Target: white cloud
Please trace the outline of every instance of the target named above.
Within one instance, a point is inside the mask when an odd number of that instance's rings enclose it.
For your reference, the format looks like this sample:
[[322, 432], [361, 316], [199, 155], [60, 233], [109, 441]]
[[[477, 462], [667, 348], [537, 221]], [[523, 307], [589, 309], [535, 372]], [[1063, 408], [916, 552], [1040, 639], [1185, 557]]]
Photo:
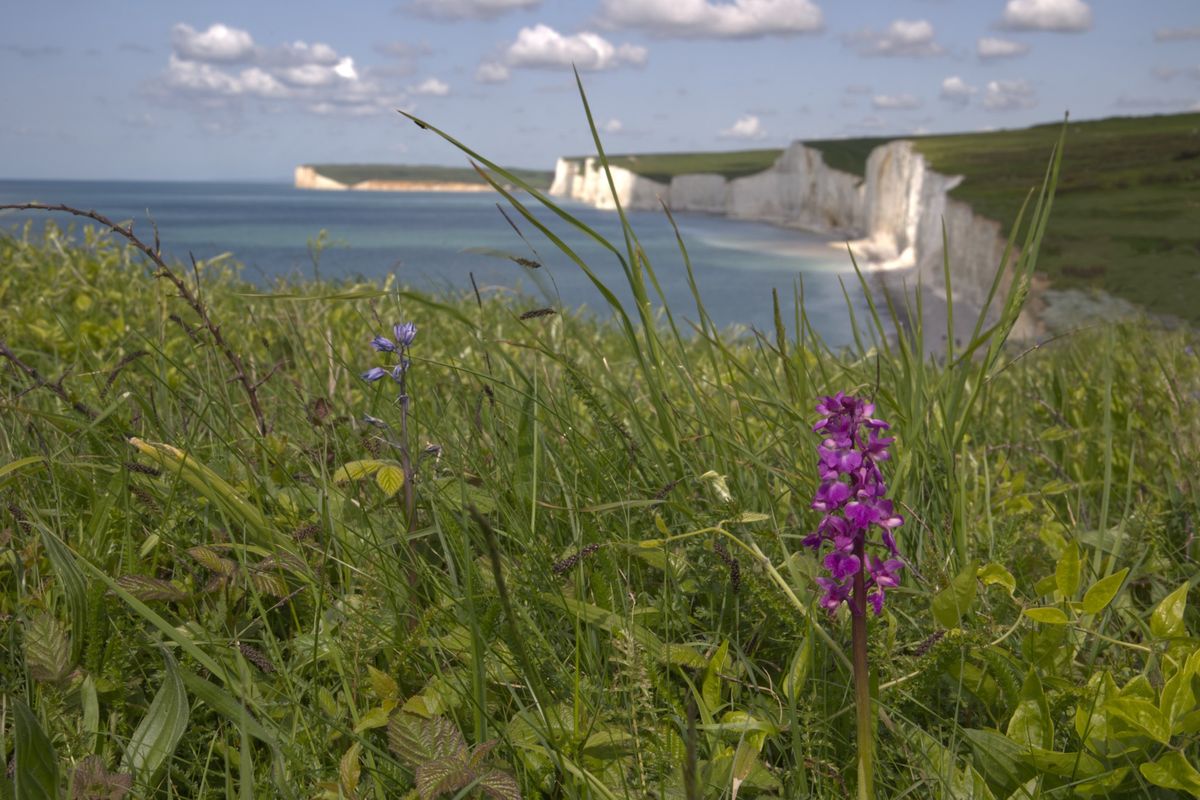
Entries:
[[602, 129], [605, 133], [612, 134], [618, 134], [622, 132], [624, 128], [623, 123], [618, 119], [613, 118], [608, 120], [602, 127]]
[[509, 12], [536, 8], [541, 4], [541, 0], [414, 0], [406, 7], [418, 15], [439, 19], [492, 19]]
[[641, 29], [658, 36], [688, 38], [754, 38], [766, 36], [788, 36], [818, 31], [823, 27], [822, 11], [810, 0], [733, 0], [729, 2], [711, 2], [707, 0], [603, 0], [599, 20], [608, 27]]
[[485, 61], [479, 64], [475, 74], [476, 80], [482, 83], [500, 83], [508, 80], [510, 76], [510, 72], [507, 66], [503, 63], [495, 61]]
[[433, 96], [445, 96], [449, 94], [450, 90], [449, 85], [435, 77], [430, 77], [410, 89], [415, 94]]
[[977, 40], [977, 56], [981, 59], [996, 59], [1020, 56], [1028, 53], [1032, 47], [1026, 43], [1013, 41], [995, 37], [982, 37]]
[[731, 127], [719, 132], [719, 138], [736, 139], [760, 139], [766, 137], [766, 131], [762, 128], [760, 120], [756, 115], [746, 115], [737, 119]]
[[916, 97], [910, 94], [903, 93], [898, 95], [875, 95], [872, 99], [872, 107], [878, 110], [906, 110], [918, 108], [922, 102]]
[[983, 101], [984, 107], [990, 110], [1004, 111], [1030, 108], [1036, 105], [1036, 96], [1032, 87], [1026, 80], [1000, 80], [988, 82]]
[[640, 65], [646, 62], [647, 52], [644, 47], [627, 44], [615, 45], [599, 35], [586, 31], [571, 35], [564, 35], [544, 24], [520, 29], [516, 40], [506, 50], [504, 64], [509, 67], [556, 69], [570, 69], [572, 65], [581, 70], [597, 71], [611, 69], [626, 65]]
[[939, 97], [946, 101], [958, 106], [965, 106], [977, 91], [975, 87], [968, 84], [960, 77], [956, 75], [944, 79], [941, 86]]
[[1081, 32], [1089, 30], [1092, 26], [1092, 12], [1087, 3], [1082, 0], [1008, 0], [999, 26], [1012, 30], [1035, 30], [1065, 32]]
[[884, 31], [864, 29], [844, 37], [845, 42], [856, 49], [863, 56], [919, 57], [936, 56], [944, 52], [942, 47], [935, 41], [935, 33], [932, 24], [925, 20], [900, 20], [893, 21]]
[[1200, 39], [1200, 26], [1188, 28], [1163, 28], [1157, 29], [1154, 33], [1154, 41], [1159, 42], [1183, 41]]
[[172, 28], [172, 52], [162, 75], [147, 87], [151, 97], [165, 101], [182, 101], [207, 112], [238, 108], [245, 100], [258, 100], [265, 111], [277, 111], [292, 108], [317, 114], [360, 115], [378, 113], [403, 104], [409, 95], [388, 89], [371, 70], [360, 71], [352, 58], [323, 43], [291, 42], [268, 48], [255, 45], [250, 33], [215, 24], [201, 34], [183, 23]]
[[171, 33], [171, 42], [174, 52], [182, 59], [197, 62], [236, 62], [248, 60], [255, 54], [254, 38], [246, 31], [229, 27], [220, 23], [213, 24], [205, 31], [199, 32], [189, 25], [181, 23], [173, 27]]

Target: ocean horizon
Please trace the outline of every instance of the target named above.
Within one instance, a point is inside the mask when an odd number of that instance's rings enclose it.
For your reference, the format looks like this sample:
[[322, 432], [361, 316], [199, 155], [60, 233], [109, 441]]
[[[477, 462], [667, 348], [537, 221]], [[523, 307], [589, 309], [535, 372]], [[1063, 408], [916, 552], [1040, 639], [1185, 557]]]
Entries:
[[[496, 193], [302, 191], [282, 181], [162, 181], [26, 180], [0, 179], [0, 204], [32, 202], [67, 205], [98, 212], [118, 222], [133, 221], [135, 233], [152, 242], [156, 225], [165, 255], [176, 260], [230, 258], [241, 264], [244, 278], [264, 287], [281, 278], [381, 279], [392, 273], [406, 286], [425, 291], [472, 291], [472, 280], [485, 292], [522, 292], [536, 303], [565, 310], [585, 307], [604, 317], [610, 313], [602, 297], [578, 267]], [[717, 325], [773, 329], [772, 289], [778, 291], [786, 322], [794, 319], [794, 298], [802, 281], [809, 323], [833, 347], [849, 344], [853, 339], [843, 283], [858, 314], [867, 310], [849, 258], [836, 239], [768, 224], [687, 212], [675, 218], [707, 310]], [[681, 251], [667, 216], [660, 212], [635, 211], [627, 214], [676, 318], [694, 321], [697, 317]], [[620, 263], [614, 255], [539, 205], [535, 216], [566, 241], [623, 302], [631, 302]], [[63, 228], [82, 229], [89, 221], [61, 213], [0, 211], [0, 233], [16, 236], [27, 221], [38, 230], [50, 220]], [[564, 200], [561, 206], [624, 251], [617, 214]], [[326, 244], [314, 266], [310, 246], [324, 230]], [[528, 269], [505, 255], [540, 262], [542, 269]]]

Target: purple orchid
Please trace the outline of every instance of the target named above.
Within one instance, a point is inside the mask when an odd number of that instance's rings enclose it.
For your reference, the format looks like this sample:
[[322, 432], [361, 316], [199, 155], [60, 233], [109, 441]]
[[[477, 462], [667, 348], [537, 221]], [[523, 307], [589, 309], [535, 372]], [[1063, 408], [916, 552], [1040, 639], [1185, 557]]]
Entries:
[[[832, 547], [823, 562], [831, 577], [816, 578], [823, 591], [820, 605], [833, 613], [844, 602], [862, 604], [863, 598], [851, 598], [855, 577], [862, 575], [866, 601], [877, 616], [882, 613], [886, 589], [897, 587], [904, 563], [899, 557], [894, 532], [905, 520], [895, 512], [893, 502], [885, 498], [887, 487], [877, 463], [889, 460], [894, 437], [883, 436], [880, 432], [889, 429], [888, 423], [874, 417], [874, 404], [840, 392], [832, 396], [822, 398], [815, 409], [823, 416], [812, 428], [825, 437], [818, 448], [818, 473], [821, 481], [810, 507], [825, 514], [816, 530], [803, 539], [804, 546], [819, 551], [827, 541]], [[885, 560], [867, 552], [868, 535], [874, 528], [880, 531], [879, 543], [889, 555]], [[858, 607], [856, 614], [862, 614], [866, 610]]]

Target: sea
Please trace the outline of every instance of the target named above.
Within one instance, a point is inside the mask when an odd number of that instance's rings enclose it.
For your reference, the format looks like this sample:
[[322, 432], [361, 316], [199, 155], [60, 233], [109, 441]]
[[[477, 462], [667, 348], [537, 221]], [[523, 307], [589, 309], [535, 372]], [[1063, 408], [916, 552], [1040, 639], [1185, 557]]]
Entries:
[[[133, 221], [136, 234], [152, 242], [156, 225], [164, 254], [177, 260], [231, 258], [242, 265], [243, 278], [267, 288], [281, 278], [380, 279], [394, 272], [400, 283], [416, 289], [453, 292], [509, 293], [519, 296], [522, 307], [583, 308], [604, 318], [613, 313], [585, 273], [562, 249], [498, 195], [487, 193], [301, 191], [283, 183], [0, 180], [0, 204], [39, 202], [94, 210], [116, 221]], [[802, 286], [807, 320], [832, 348], [853, 341], [846, 296], [860, 321], [868, 311], [845, 248], [835, 240], [797, 230], [703, 214], [679, 214], [674, 217], [708, 315], [732, 335], [774, 330], [772, 290], [777, 290], [785, 322], [794, 336], [795, 300]], [[627, 214], [678, 324], [690, 329], [698, 318], [677, 233], [663, 212], [634, 211]], [[632, 302], [620, 260], [586, 233], [524, 196], [517, 197], [629, 307]], [[624, 253], [625, 244], [617, 214], [566, 201], [562, 209]], [[63, 214], [0, 211], [0, 235], [18, 235], [28, 219], [38, 228], [49, 220], [79, 232], [86, 221]], [[536, 269], [516, 263], [516, 257], [542, 265]]]

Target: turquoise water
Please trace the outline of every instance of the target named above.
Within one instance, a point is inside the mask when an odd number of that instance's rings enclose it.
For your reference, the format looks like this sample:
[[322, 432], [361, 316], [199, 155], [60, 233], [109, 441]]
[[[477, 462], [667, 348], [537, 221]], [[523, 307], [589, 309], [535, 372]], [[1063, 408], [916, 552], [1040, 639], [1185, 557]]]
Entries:
[[[560, 307], [585, 306], [605, 316], [609, 313], [599, 293], [567, 257], [514, 210], [505, 208], [525, 239], [520, 238], [497, 208], [495, 195], [479, 194], [302, 191], [283, 184], [228, 183], [20, 181], [0, 180], [0, 203], [28, 202], [59, 203], [95, 210], [116, 220], [135, 220], [135, 231], [148, 240], [153, 238], [150, 220], [157, 224], [164, 251], [171, 257], [206, 259], [228, 252], [245, 266], [244, 277], [265, 285], [278, 276], [315, 274], [307, 243], [325, 229], [333, 245], [320, 255], [319, 274], [324, 278], [363, 276], [377, 278], [393, 272], [413, 288], [470, 290], [472, 273], [482, 291], [519, 290], [531, 295], [530, 303]], [[676, 217], [707, 308], [717, 324], [773, 329], [771, 291], [778, 288], [786, 320], [792, 320], [794, 290], [802, 278], [808, 315], [815, 329], [834, 346], [850, 342], [849, 321], [840, 281], [845, 280], [858, 314], [866, 309], [845, 251], [823, 237], [766, 225], [694, 213]], [[696, 314], [675, 234], [663, 213], [633, 212], [630, 218], [677, 319], [695, 320]], [[618, 260], [544, 209], [537, 216], [565, 239], [623, 301], [630, 300]], [[568, 203], [570, 212], [624, 249], [615, 214]], [[3, 213], [0, 230], [10, 232], [29, 218], [41, 225], [48, 215]], [[532, 271], [501, 257], [475, 251], [499, 251], [541, 262], [544, 268]], [[56, 214], [59, 225], [83, 223], [66, 215]]]

